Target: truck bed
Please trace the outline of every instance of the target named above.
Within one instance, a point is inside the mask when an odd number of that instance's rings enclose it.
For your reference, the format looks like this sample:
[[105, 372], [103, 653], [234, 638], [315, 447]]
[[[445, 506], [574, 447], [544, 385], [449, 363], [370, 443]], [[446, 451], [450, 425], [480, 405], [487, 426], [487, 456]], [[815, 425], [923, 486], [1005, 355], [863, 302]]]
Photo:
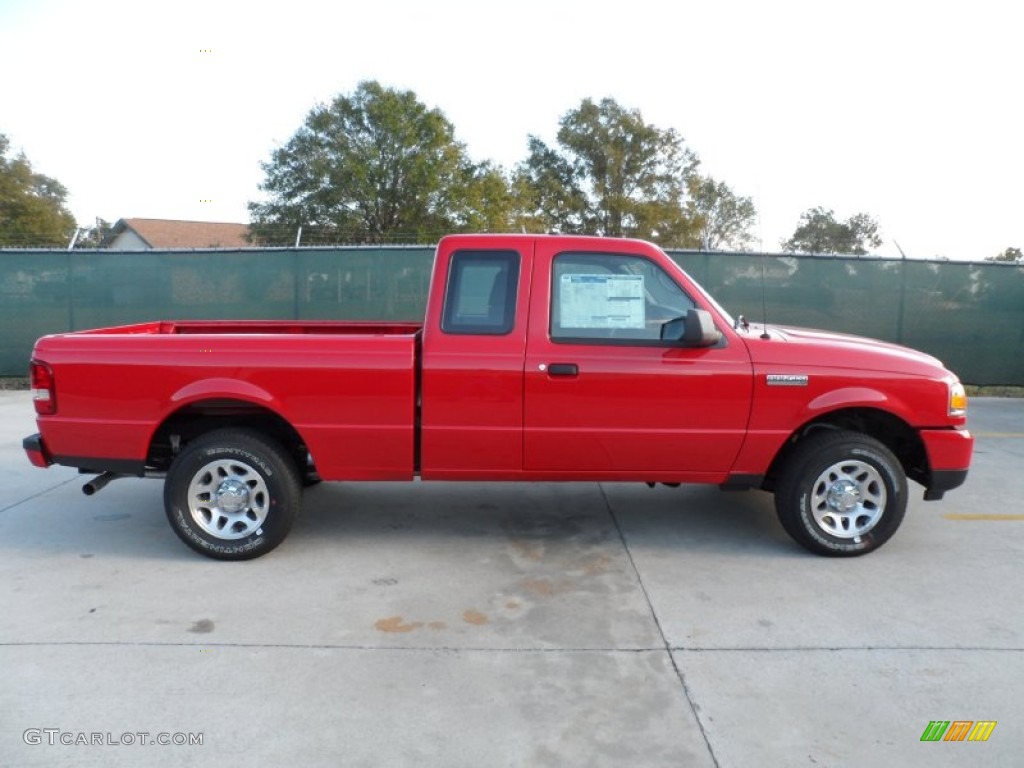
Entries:
[[53, 368], [60, 386], [58, 414], [44, 417], [49, 449], [57, 462], [90, 470], [141, 471], [149, 464], [160, 425], [202, 417], [219, 419], [227, 427], [244, 415], [262, 411], [292, 425], [311, 454], [323, 479], [410, 479], [414, 472], [415, 409], [419, 323], [288, 321], [159, 321], [43, 337], [35, 352]]

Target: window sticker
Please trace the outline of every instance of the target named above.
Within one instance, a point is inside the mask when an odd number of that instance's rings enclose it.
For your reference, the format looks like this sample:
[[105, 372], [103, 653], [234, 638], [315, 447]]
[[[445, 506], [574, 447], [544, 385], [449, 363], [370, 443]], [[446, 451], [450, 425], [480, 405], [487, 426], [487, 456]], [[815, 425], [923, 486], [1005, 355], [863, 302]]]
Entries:
[[613, 329], [617, 328], [642, 329], [645, 325], [644, 277], [639, 275], [581, 274], [566, 274], [561, 276], [560, 305], [560, 327], [565, 328]]

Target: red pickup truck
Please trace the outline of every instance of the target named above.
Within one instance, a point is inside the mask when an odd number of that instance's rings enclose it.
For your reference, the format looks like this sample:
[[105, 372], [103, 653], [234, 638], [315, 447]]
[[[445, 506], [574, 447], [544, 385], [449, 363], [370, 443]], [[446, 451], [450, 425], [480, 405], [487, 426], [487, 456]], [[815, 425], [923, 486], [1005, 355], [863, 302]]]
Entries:
[[46, 336], [36, 343], [30, 372], [39, 433], [23, 441], [30, 461], [41, 468], [57, 463], [100, 475], [83, 488], [88, 495], [118, 476], [163, 477], [166, 512], [175, 531], [192, 549], [215, 558], [233, 560], [262, 556], [283, 541], [300, 507], [304, 480], [429, 480], [626, 481], [711, 484], [772, 491], [781, 525], [797, 542], [817, 554], [855, 556], [876, 549], [894, 534], [906, 513], [908, 476], [925, 487], [924, 499], [934, 500], [965, 481], [974, 444], [966, 425], [966, 397], [961, 383], [933, 357], [895, 345], [851, 336], [790, 328], [750, 326], [742, 317], [734, 320], [661, 249], [641, 241], [570, 236], [456, 235], [439, 242], [424, 324], [401, 322], [192, 321], [158, 322]]

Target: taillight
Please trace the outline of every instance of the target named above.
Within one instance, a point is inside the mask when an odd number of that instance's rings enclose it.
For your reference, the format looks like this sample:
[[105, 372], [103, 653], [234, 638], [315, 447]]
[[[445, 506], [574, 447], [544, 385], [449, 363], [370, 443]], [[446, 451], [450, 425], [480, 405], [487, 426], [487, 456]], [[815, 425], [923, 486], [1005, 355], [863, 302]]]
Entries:
[[49, 365], [40, 361], [32, 360], [30, 365], [31, 391], [34, 405], [37, 415], [51, 415], [55, 413], [57, 406], [54, 374]]

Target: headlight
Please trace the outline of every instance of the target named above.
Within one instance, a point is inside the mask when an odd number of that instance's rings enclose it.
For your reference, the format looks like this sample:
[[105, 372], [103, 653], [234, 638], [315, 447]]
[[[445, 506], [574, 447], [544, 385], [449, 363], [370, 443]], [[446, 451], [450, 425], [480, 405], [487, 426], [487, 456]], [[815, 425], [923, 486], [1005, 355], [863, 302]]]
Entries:
[[964, 386], [958, 381], [951, 383], [949, 391], [949, 415], [955, 417], [965, 416], [967, 409], [967, 397]]

